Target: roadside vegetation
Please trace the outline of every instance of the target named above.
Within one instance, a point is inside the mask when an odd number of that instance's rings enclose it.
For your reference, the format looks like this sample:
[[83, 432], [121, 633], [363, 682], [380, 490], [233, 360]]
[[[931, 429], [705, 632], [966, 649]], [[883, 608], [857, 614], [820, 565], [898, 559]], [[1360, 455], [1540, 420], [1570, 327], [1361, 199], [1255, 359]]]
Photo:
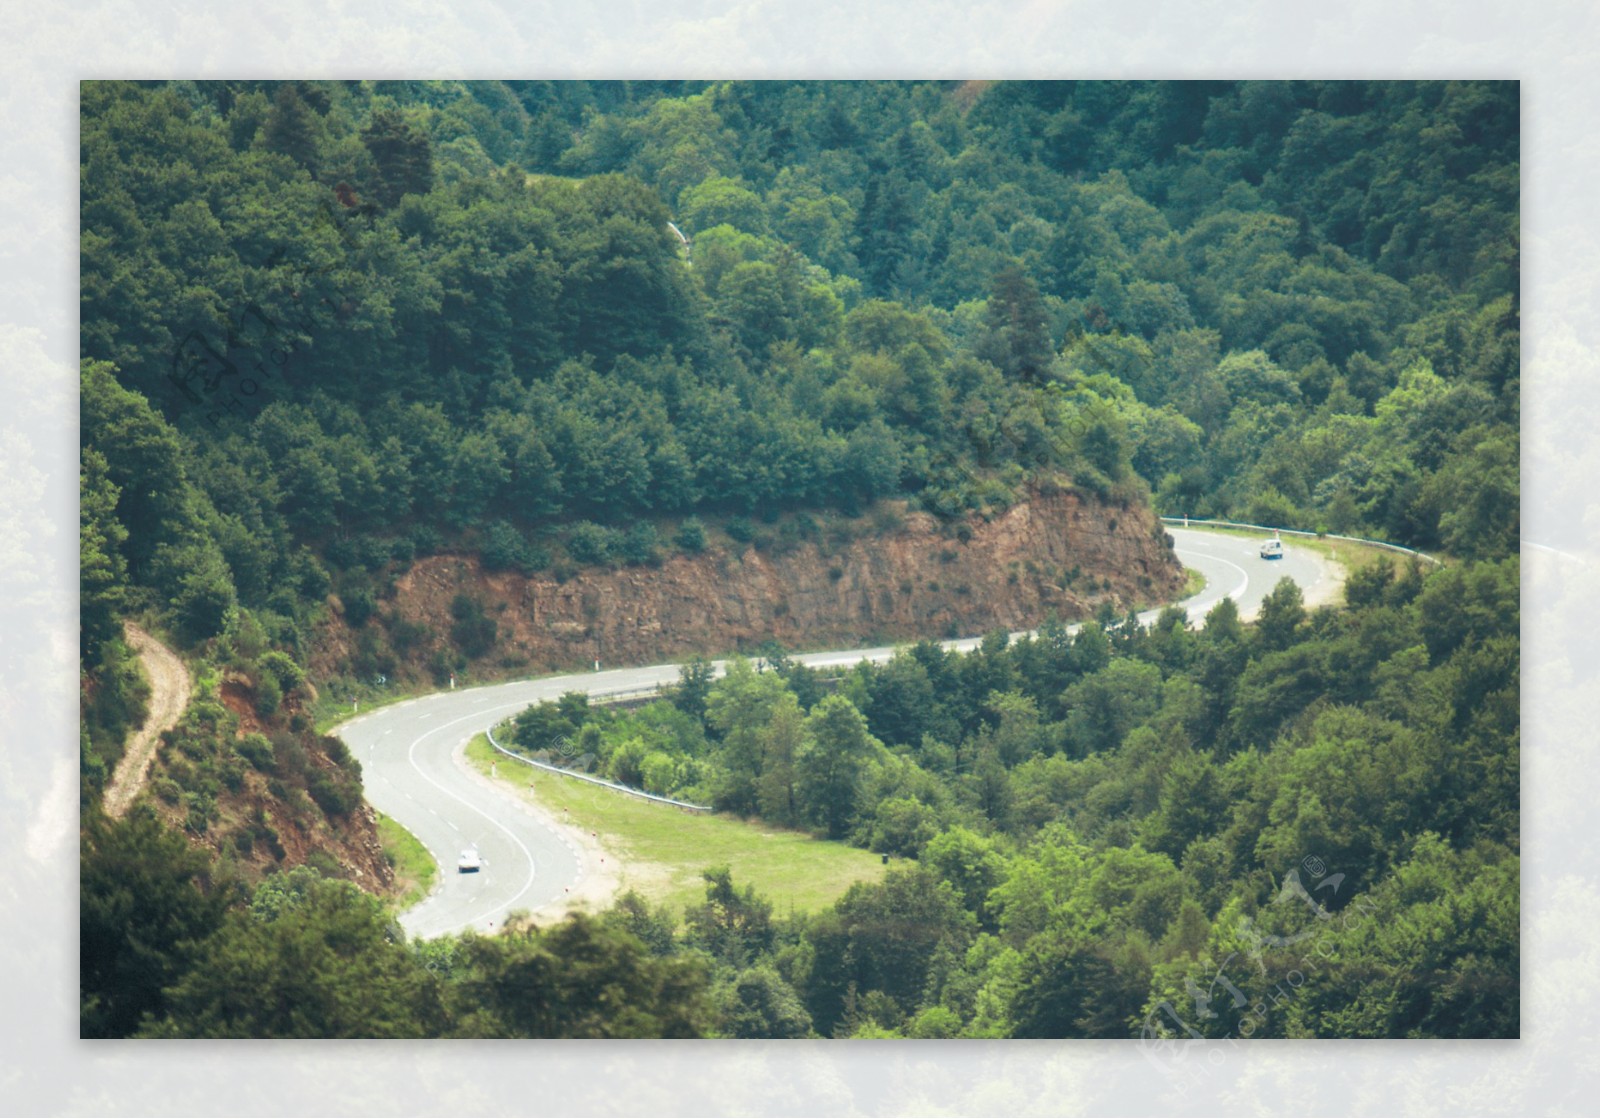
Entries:
[[[1502, 1037], [1518, 1033], [1519, 111], [1515, 82], [86, 82], [80, 102], [82, 1015], [85, 1036], [1133, 1036], [1169, 1005], [1197, 1032], [1226, 1035], [1238, 1016], [1199, 1014], [1191, 993], [1235, 985], [1251, 1004], [1267, 999], [1311, 928], [1330, 962], [1252, 1030], [1257, 1036]], [[699, 663], [659, 702], [617, 713], [565, 699], [517, 718], [516, 747], [548, 758], [566, 737], [595, 772], [716, 806], [703, 836], [709, 876], [623, 802], [569, 803], [674, 871], [606, 911], [544, 928], [405, 944], [387, 903], [352, 884], [389, 882], [362, 805], [359, 763], [319, 730], [348, 709], [442, 685], [471, 664], [517, 670], [494, 612], [464, 593], [425, 625], [395, 609], [395, 588], [419, 557], [477, 555], [491, 573], [651, 567], [724, 540], [777, 549], [823, 525], [859, 525], [883, 508], [919, 508], [957, 527], [1047, 485], [1138, 509], [1366, 534], [1449, 557], [1438, 571], [1313, 541], [1352, 568], [1343, 608], [1310, 609], [1281, 584], [1249, 626], [1222, 603], [1199, 632], [1174, 609], [1146, 628], [1104, 609], [1074, 637], [1053, 620], [1033, 638], [954, 656], [927, 642], [825, 682], [775, 652], [712, 683]], [[149, 696], [120, 633], [129, 616], [166, 635], [195, 672], [195, 697], [156, 755], [146, 795], [116, 822], [101, 813], [103, 789]], [[843, 891], [783, 870], [804, 851], [836, 860]], [[797, 838], [769, 864], [739, 860], [752, 829]]]
[[439, 871], [437, 864], [424, 846], [405, 828], [386, 815], [378, 812], [377, 827], [385, 857], [393, 867], [395, 879], [394, 909], [398, 912], [403, 912], [421, 901], [431, 892]]
[[681, 919], [683, 911], [705, 902], [704, 872], [721, 866], [730, 869], [733, 879], [756, 890], [783, 916], [819, 911], [837, 901], [854, 882], [880, 879], [884, 869], [880, 857], [846, 844], [817, 838], [802, 830], [765, 825], [722, 814], [698, 814], [636, 798], [512, 762], [496, 754], [480, 734], [468, 746], [467, 757], [481, 772], [488, 773], [490, 759], [498, 759], [497, 780], [529, 797], [558, 820], [596, 838], [620, 859], [621, 892], [631, 892]]

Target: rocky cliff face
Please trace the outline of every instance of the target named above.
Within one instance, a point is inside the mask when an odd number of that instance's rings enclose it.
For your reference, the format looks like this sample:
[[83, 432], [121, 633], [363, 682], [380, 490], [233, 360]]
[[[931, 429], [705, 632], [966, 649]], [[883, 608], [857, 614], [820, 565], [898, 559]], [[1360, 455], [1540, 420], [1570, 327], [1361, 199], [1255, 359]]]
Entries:
[[988, 520], [972, 518], [954, 531], [922, 511], [891, 517], [892, 527], [851, 539], [830, 536], [780, 547], [712, 548], [699, 555], [675, 555], [655, 567], [587, 568], [563, 582], [551, 577], [484, 572], [473, 557], [437, 556], [419, 560], [398, 580], [390, 608], [401, 617], [428, 625], [434, 634], [449, 633], [450, 603], [462, 591], [478, 598], [498, 626], [496, 649], [484, 658], [485, 677], [512, 669], [535, 672], [589, 664], [597, 657], [607, 666], [649, 663], [700, 653], [721, 653], [776, 640], [795, 650], [914, 638], [977, 635], [997, 627], [1017, 629], [1038, 625], [1053, 609], [1064, 621], [1086, 617], [1107, 599], [1120, 611], [1169, 598], [1183, 586], [1184, 575], [1159, 524], [1148, 509], [1105, 505], [1074, 492], [1037, 493]]

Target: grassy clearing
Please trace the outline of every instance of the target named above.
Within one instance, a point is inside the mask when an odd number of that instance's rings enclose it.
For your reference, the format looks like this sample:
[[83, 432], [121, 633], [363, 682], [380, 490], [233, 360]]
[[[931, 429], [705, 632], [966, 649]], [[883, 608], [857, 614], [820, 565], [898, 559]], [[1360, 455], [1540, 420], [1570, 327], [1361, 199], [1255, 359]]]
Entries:
[[426, 897], [431, 890], [439, 868], [425, 847], [407, 830], [391, 818], [380, 812], [376, 812], [379, 839], [385, 853], [392, 859], [398, 893], [395, 900], [396, 911], [404, 911]]
[[655, 904], [665, 903], [674, 912], [704, 901], [703, 869], [724, 864], [730, 866], [736, 886], [753, 885], [758, 893], [773, 903], [775, 915], [815, 911], [839, 899], [853, 882], [877, 880], [885, 872], [878, 855], [837, 842], [815, 839], [806, 834], [714, 814], [695, 815], [512, 762], [496, 754], [481, 734], [468, 745], [466, 756], [481, 772], [488, 774], [490, 761], [499, 757], [496, 779], [530, 796], [546, 810], [597, 836], [623, 862], [622, 889], [634, 889]]

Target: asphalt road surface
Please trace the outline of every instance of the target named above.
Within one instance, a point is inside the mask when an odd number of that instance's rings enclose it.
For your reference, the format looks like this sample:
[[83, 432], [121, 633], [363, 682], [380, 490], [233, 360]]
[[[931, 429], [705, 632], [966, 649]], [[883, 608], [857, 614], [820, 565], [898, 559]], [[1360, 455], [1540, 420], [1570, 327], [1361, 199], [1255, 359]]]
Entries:
[[[578, 690], [596, 697], [646, 692], [679, 679], [678, 664], [582, 673], [444, 692], [401, 702], [351, 719], [334, 729], [361, 762], [367, 801], [413, 833], [434, 856], [441, 869], [433, 893], [400, 918], [409, 936], [422, 939], [469, 928], [492, 932], [512, 910], [557, 909], [583, 869], [576, 849], [562, 831], [465, 768], [456, 757], [468, 739], [533, 703]], [[1287, 540], [1282, 560], [1261, 560], [1256, 539], [1170, 527], [1181, 562], [1205, 574], [1205, 590], [1183, 603], [1196, 625], [1223, 596], [1233, 597], [1246, 617], [1253, 615], [1264, 597], [1284, 575], [1296, 580], [1309, 603], [1329, 600], [1339, 584], [1338, 569], [1312, 550]], [[818, 668], [889, 659], [896, 646], [797, 655], [793, 659]], [[480, 853], [483, 869], [474, 873], [458, 873], [457, 860], [469, 845]], [[982, 637], [943, 642], [948, 649], [975, 648]], [[1159, 610], [1140, 615], [1149, 622]]]

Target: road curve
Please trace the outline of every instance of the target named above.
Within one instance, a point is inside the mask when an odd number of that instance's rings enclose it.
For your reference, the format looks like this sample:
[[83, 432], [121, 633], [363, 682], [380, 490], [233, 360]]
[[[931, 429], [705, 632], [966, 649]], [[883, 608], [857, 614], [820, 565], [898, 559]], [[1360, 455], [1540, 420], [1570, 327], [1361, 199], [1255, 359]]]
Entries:
[[[411, 831], [431, 852], [442, 869], [432, 894], [400, 917], [408, 936], [426, 938], [469, 928], [492, 932], [512, 910], [557, 910], [584, 870], [577, 848], [557, 827], [459, 764], [459, 750], [474, 735], [535, 702], [578, 690], [596, 697], [643, 692], [678, 681], [679, 665], [668, 664], [557, 676], [439, 693], [398, 703], [348, 720], [334, 729], [361, 762], [367, 801]], [[1180, 560], [1206, 575], [1206, 588], [1182, 604], [1197, 625], [1222, 596], [1233, 597], [1247, 618], [1282, 576], [1295, 579], [1310, 604], [1331, 599], [1340, 581], [1339, 569], [1311, 549], [1286, 541], [1284, 559], [1260, 560], [1254, 539], [1196, 530], [1170, 528]], [[898, 646], [796, 655], [795, 661], [818, 667], [887, 660]], [[477, 873], [458, 873], [457, 858], [470, 845], [482, 855], [483, 869]], [[978, 637], [942, 642], [948, 648], [967, 651], [982, 641]], [[1148, 622], [1160, 612], [1154, 609], [1140, 616]]]

